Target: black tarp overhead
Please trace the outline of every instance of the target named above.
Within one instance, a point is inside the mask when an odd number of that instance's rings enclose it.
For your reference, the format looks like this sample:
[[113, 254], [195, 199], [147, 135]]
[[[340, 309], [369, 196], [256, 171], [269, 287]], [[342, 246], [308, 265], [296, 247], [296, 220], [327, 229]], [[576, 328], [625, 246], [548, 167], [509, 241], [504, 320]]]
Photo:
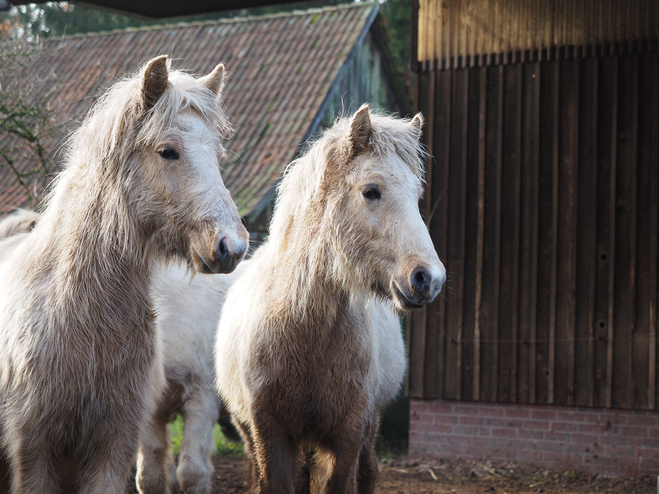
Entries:
[[[189, 0], [185, 1], [177, 0], [92, 0], [90, 1], [71, 2], [81, 6], [101, 9], [121, 14], [150, 19], [157, 19], [210, 13], [270, 6], [291, 3], [295, 3], [279, 0]], [[23, 5], [35, 2], [26, 0], [10, 0], [8, 5]], [[4, 2], [0, 1], [0, 6]]]

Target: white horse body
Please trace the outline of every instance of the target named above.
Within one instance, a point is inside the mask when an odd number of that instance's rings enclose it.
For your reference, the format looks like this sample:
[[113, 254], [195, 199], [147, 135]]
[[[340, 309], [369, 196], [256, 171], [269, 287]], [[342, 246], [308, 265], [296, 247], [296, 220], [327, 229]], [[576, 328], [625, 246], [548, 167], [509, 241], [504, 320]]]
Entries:
[[405, 374], [405, 354], [403, 340], [395, 311], [419, 308], [435, 299], [446, 276], [417, 207], [422, 190], [423, 154], [419, 143], [421, 116], [412, 121], [372, 115], [365, 105], [350, 119], [341, 119], [289, 167], [280, 185], [268, 240], [252, 257], [248, 269], [229, 290], [220, 320], [215, 348], [217, 386], [243, 437], [252, 462], [252, 492], [262, 494], [292, 494], [300, 455], [311, 451], [314, 457], [312, 484], [331, 494], [373, 493], [377, 471], [374, 443], [380, 414], [400, 389]]
[[[214, 384], [213, 346], [221, 309], [229, 288], [250, 262], [244, 260], [233, 273], [216, 275], [197, 274], [192, 278], [189, 271], [183, 264], [172, 264], [161, 270], [153, 279], [152, 294], [157, 315], [156, 323], [162, 343], [166, 385], [158, 400], [157, 408], [141, 438], [138, 486], [142, 493], [165, 493], [179, 485], [186, 494], [208, 494], [211, 489], [213, 468], [210, 458], [214, 447], [213, 430], [220, 414], [220, 401]], [[176, 475], [166, 428], [176, 414], [183, 414], [184, 430]]]
[[[210, 458], [214, 447], [213, 430], [220, 412], [220, 401], [216, 390], [212, 350], [220, 314], [228, 289], [249, 265], [249, 261], [243, 261], [232, 273], [215, 275], [197, 274], [193, 276], [186, 265], [174, 262], [155, 270], [153, 274], [151, 290], [164, 369], [164, 380], [160, 372], [153, 383], [156, 405], [150, 421], [145, 427], [140, 440], [140, 461], [137, 478], [138, 490], [144, 494], [176, 491], [177, 485], [188, 494], [208, 494], [211, 488], [213, 468]], [[0, 221], [0, 261], [3, 252], [11, 250], [40, 219], [39, 213], [20, 208]], [[184, 416], [185, 433], [181, 443], [178, 472], [176, 471], [167, 434], [167, 425], [177, 413]]]
[[241, 260], [248, 237], [219, 173], [219, 158], [222, 152], [217, 128], [228, 125], [216, 99], [222, 86], [224, 67], [218, 66], [210, 75], [198, 80], [186, 74], [170, 71], [165, 57], [159, 57], [146, 64], [140, 76], [119, 82], [102, 98], [73, 139], [67, 163], [56, 184], [42, 217], [30, 233], [15, 236], [0, 243], [0, 461], [5, 455], [11, 466], [11, 489], [14, 494], [69, 492], [115, 494], [124, 493], [128, 474], [135, 457], [140, 433], [164, 386], [162, 354], [154, 323], [154, 313], [150, 298], [151, 269], [158, 260], [183, 259], [200, 271], [228, 272]]

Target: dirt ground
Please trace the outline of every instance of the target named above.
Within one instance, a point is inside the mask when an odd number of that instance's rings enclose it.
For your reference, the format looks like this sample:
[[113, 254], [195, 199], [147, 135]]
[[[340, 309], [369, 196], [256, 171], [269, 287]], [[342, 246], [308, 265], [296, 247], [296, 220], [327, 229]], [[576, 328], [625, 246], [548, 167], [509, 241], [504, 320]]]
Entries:
[[[406, 458], [381, 461], [376, 494], [489, 494], [564, 493], [573, 494], [600, 493], [623, 494], [652, 494], [656, 492], [656, 480], [648, 476], [639, 478], [604, 478], [572, 471], [559, 472], [513, 463], [470, 462], [455, 460], [410, 460]], [[216, 468], [213, 494], [226, 493], [237, 494], [247, 493], [244, 484], [244, 475], [246, 467], [245, 458], [215, 457]]]

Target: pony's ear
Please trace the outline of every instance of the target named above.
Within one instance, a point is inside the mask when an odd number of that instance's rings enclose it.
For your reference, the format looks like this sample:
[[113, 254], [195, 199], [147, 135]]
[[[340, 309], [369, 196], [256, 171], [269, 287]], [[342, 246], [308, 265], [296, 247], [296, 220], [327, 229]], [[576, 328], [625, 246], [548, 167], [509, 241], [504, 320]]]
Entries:
[[418, 140], [421, 136], [422, 132], [422, 128], [424, 124], [424, 120], [423, 116], [421, 112], [418, 112], [414, 117], [411, 122], [411, 124], [415, 131], [417, 135]]
[[199, 83], [200, 82], [211, 90], [215, 94], [218, 99], [220, 98], [225, 84], [226, 75], [225, 68], [223, 64], [218, 64], [211, 73], [199, 79]]
[[368, 145], [368, 140], [371, 134], [372, 129], [370, 115], [369, 104], [363, 104], [353, 117], [350, 123], [350, 155], [353, 157], [357, 156], [365, 151]]
[[168, 81], [168, 75], [167, 56], [160, 56], [153, 59], [146, 64], [143, 72], [141, 84], [141, 94], [143, 103], [145, 108], [149, 109], [155, 105], [164, 92], [167, 87]]

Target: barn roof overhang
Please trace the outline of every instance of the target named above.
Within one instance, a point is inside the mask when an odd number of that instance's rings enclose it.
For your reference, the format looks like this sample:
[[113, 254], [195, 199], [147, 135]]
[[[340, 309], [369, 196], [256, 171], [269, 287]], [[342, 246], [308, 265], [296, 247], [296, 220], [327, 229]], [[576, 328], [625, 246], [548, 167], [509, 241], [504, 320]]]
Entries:
[[[291, 3], [295, 1], [269, 0], [195, 0], [191, 1], [171, 0], [87, 0], [71, 2], [81, 6], [100, 9], [131, 16], [149, 19], [156, 19], [203, 14], [225, 11], [238, 10]], [[27, 0], [0, 0], [0, 8], [6, 9], [13, 5], [23, 5], [35, 2]]]

